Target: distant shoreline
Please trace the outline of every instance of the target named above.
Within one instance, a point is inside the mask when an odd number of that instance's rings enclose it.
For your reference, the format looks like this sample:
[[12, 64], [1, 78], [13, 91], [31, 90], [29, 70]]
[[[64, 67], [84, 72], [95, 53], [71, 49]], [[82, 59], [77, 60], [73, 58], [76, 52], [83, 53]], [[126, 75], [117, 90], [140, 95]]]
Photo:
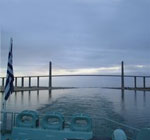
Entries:
[[149, 86], [148, 88], [136, 87], [138, 88], [130, 87], [124, 87], [123, 89], [120, 87], [101, 87], [107, 89], [112, 89], [125, 90], [132, 90], [145, 91], [150, 91], [150, 90]]
[[[38, 86], [34, 86], [30, 87], [14, 87], [14, 92], [29, 91], [44, 90], [54, 90], [67, 89], [71, 89], [82, 88], [80, 87], [47, 87], [43, 86], [37, 87]], [[124, 90], [129, 90], [142, 91], [150, 91], [150, 87], [145, 88], [141, 87], [133, 88], [135, 87], [124, 87]], [[89, 87], [92, 88], [97, 88], [110, 89], [123, 90], [121, 87]], [[1, 87], [0, 85], [0, 91], [1, 93], [4, 92], [4, 87]]]
[[[76, 87], [43, 87], [45, 86], [39, 87], [34, 86], [30, 87], [14, 87], [14, 92], [25, 91], [29, 91], [42, 90], [51, 90], [64, 89], [69, 89], [78, 88]], [[4, 87], [0, 87], [0, 92], [4, 92]]]

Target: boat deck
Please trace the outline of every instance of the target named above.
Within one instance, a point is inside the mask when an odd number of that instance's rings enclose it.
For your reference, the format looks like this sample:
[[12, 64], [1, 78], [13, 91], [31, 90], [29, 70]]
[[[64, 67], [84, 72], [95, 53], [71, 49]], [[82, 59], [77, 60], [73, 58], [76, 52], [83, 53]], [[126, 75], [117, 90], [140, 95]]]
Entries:
[[110, 138], [94, 138], [91, 140], [113, 140]]
[[[1, 137], [2, 139], [0, 140], [10, 140], [10, 135], [6, 135]], [[94, 139], [90, 139], [93, 140], [113, 140], [110, 138], [92, 138]], [[74, 139], [68, 139], [71, 140], [76, 140]]]
[[[135, 140], [136, 136], [140, 131], [140, 129], [134, 128], [125, 124], [123, 124], [119, 122], [113, 121], [115, 120], [111, 120], [107, 118], [98, 117], [100, 118], [92, 118], [93, 124], [94, 139], [93, 137], [91, 140], [112, 140], [111, 137], [114, 130], [118, 128], [125, 130], [125, 131], [127, 135], [128, 139], [133, 140]], [[19, 114], [16, 112], [6, 112], [6, 117], [7, 121], [6, 126], [7, 129], [5, 135], [1, 135], [1, 140], [10, 140], [12, 128], [15, 126], [16, 126], [16, 116]], [[69, 121], [71, 117], [69, 116], [65, 116], [65, 120], [68, 121]], [[43, 116], [43, 114], [40, 114], [39, 116], [40, 120]], [[0, 112], [1, 115], [0, 116], [3, 116], [3, 112]], [[105, 125], [108, 124], [110, 125]]]

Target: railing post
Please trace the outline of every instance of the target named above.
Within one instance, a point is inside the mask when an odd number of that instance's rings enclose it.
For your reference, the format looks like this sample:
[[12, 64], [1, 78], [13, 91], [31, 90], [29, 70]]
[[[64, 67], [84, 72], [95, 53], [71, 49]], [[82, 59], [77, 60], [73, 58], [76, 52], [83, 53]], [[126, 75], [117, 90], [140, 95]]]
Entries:
[[39, 76], [37, 76], [37, 87], [39, 87]]
[[121, 65], [121, 88], [124, 89], [124, 62], [122, 60]]
[[15, 85], [17, 88], [17, 77], [15, 77]]
[[144, 75], [143, 80], [143, 88], [146, 88], [146, 79]]
[[134, 88], [137, 88], [137, 80], [136, 82], [137, 78], [136, 75], [135, 77], [134, 75]]
[[20, 86], [24, 87], [24, 77], [20, 78], [22, 79], [22, 85]]
[[29, 77], [29, 87], [31, 87], [31, 77]]
[[4, 88], [4, 80], [5, 78], [3, 76], [2, 81], [2, 85]]
[[50, 60], [49, 65], [49, 88], [53, 87], [52, 86], [52, 62]]

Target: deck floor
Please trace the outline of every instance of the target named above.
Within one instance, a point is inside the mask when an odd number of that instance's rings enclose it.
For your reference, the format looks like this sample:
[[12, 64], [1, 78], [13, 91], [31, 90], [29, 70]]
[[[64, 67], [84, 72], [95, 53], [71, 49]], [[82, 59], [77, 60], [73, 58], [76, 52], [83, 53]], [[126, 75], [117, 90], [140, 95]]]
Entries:
[[[11, 135], [9, 134], [1, 137], [2, 139], [0, 140], [10, 140]], [[93, 140], [113, 140], [110, 138], [92, 138], [94, 139], [90, 139]], [[67, 139], [70, 140], [77, 140], [75, 139]]]
[[91, 140], [112, 140], [112, 138], [94, 138]]

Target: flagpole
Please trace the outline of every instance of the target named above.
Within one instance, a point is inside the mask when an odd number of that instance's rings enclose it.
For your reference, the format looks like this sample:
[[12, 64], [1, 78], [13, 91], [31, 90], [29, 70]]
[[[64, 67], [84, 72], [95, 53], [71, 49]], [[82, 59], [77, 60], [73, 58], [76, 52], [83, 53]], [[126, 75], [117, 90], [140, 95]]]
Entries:
[[[0, 33], [0, 59], [2, 56], [1, 54], [2, 50], [1, 52], [2, 46], [2, 30]], [[0, 130], [2, 130], [2, 126], [3, 124], [2, 125], [3, 121], [3, 113], [1, 112], [1, 116], [0, 117], [1, 117], [0, 124]], [[2, 112], [3, 110], [3, 100], [4, 102], [3, 97], [3, 92], [1, 95], [1, 110]], [[1, 138], [1, 134], [0, 132], [0, 136]], [[1, 66], [1, 61], [0, 64]], [[1, 71], [1, 70], [0, 69], [0, 71]]]
[[2, 134], [4, 134], [6, 129], [6, 102], [4, 98], [6, 96], [4, 94], [6, 93], [3, 93], [3, 97], [2, 108], [2, 112], [1, 116], [2, 120], [1, 118], [2, 122], [2, 127], [1, 125], [2, 129]]
[[[2, 107], [2, 111], [5, 112], [6, 112], [6, 102], [5, 97], [6, 95], [5, 90], [6, 92], [5, 88], [4, 86], [4, 89], [3, 100]], [[10, 38], [10, 46], [9, 53], [12, 48], [13, 44], [13, 40], [14, 39]], [[6, 71], [6, 80], [8, 77], [8, 75]], [[8, 58], [9, 59], [9, 55]], [[9, 61], [10, 60], [8, 60], [8, 61]], [[7, 68], [8, 68], [8, 67], [7, 66]], [[5, 84], [5, 86], [6, 86], [6, 85]]]
[[10, 38], [10, 48], [8, 56], [8, 62], [7, 69], [6, 80], [5, 84], [3, 97], [2, 108], [2, 115], [3, 113], [2, 118], [3, 123], [2, 121], [2, 127], [3, 133], [5, 133], [6, 127], [7, 118], [6, 109], [6, 102], [8, 98], [13, 91], [13, 83], [14, 79], [13, 70], [13, 64], [12, 66], [13, 61], [12, 50], [13, 44], [13, 40], [14, 39]]

